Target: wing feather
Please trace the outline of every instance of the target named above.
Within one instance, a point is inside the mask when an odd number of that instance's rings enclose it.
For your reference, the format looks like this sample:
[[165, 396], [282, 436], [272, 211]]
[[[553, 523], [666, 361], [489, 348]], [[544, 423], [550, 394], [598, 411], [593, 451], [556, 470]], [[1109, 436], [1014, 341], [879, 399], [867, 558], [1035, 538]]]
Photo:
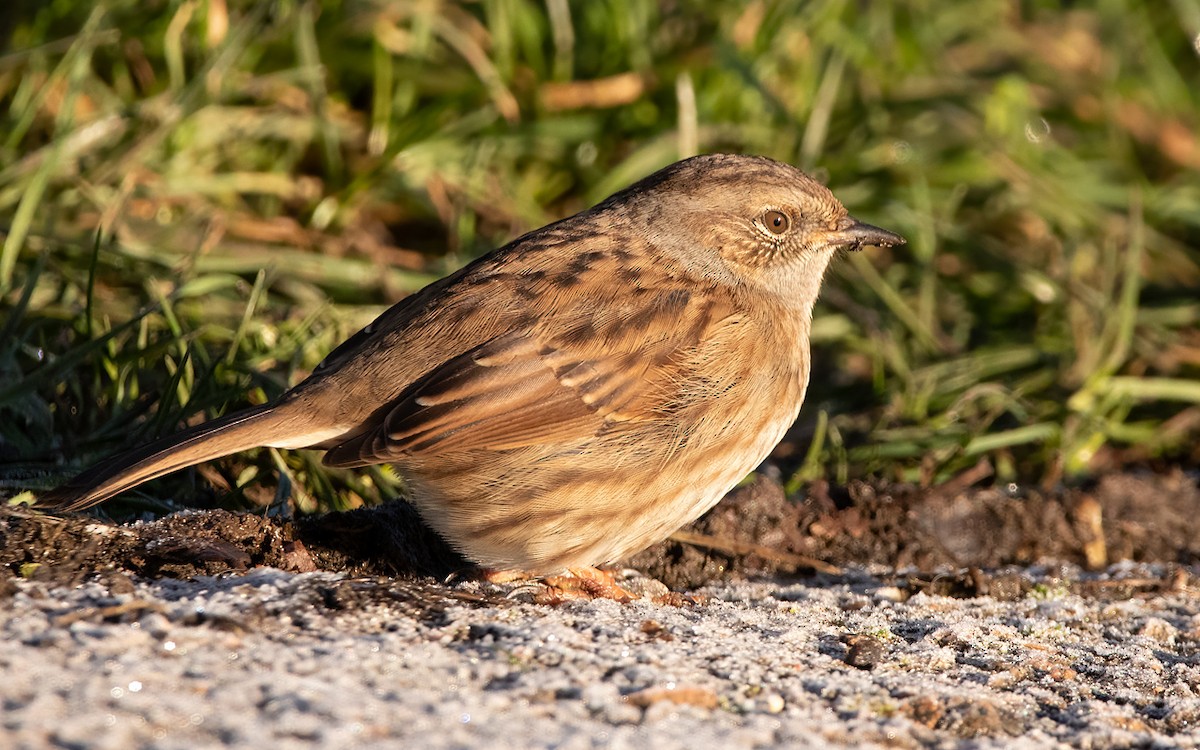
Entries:
[[593, 311], [606, 306], [589, 306], [555, 325], [503, 333], [431, 370], [378, 412], [365, 429], [329, 451], [324, 460], [334, 466], [358, 466], [447, 451], [506, 450], [541, 444], [578, 442], [647, 419], [662, 419], [681, 379], [675, 370], [695, 351], [712, 325], [730, 312], [698, 297], [680, 308], [675, 290], [663, 290], [659, 295], [672, 314], [666, 319], [645, 315], [644, 307], [657, 304], [645, 294], [629, 315], [600, 317]]

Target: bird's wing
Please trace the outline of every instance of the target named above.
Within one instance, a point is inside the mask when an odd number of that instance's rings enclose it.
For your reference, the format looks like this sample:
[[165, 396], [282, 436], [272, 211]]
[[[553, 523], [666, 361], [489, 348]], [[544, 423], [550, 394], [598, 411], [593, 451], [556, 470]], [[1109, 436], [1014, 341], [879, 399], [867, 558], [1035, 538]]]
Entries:
[[324, 461], [333, 466], [359, 466], [451, 450], [502, 450], [540, 444], [571, 442], [647, 419], [660, 419], [669, 412], [683, 380], [677, 370], [702, 343], [707, 331], [729, 312], [709, 298], [693, 297], [677, 290], [642, 290], [639, 299], [626, 305], [595, 304], [530, 329], [502, 334], [432, 369], [374, 415], [365, 429], [329, 450]]

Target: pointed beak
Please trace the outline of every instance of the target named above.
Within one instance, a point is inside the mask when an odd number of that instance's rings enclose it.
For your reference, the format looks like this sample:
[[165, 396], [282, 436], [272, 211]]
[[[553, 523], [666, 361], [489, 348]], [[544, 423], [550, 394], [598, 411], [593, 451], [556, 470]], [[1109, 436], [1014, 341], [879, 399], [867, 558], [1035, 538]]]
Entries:
[[858, 221], [852, 217], [847, 217], [841, 228], [829, 235], [829, 244], [854, 250], [858, 250], [865, 246], [889, 247], [907, 244], [905, 238], [884, 229]]

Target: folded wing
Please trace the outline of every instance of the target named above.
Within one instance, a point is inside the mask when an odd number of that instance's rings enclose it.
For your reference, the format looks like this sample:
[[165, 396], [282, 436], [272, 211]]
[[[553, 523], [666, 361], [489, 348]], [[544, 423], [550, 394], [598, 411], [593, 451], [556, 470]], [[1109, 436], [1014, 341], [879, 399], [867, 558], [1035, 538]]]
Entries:
[[333, 466], [360, 466], [444, 451], [505, 450], [546, 443], [567, 444], [645, 421], [666, 418], [679, 398], [686, 378], [679, 370], [702, 344], [707, 331], [730, 312], [709, 298], [689, 299], [672, 290], [657, 292], [643, 289], [639, 299], [605, 320], [583, 312], [527, 330], [504, 333], [432, 369], [371, 418], [365, 430], [329, 450], [324, 461]]

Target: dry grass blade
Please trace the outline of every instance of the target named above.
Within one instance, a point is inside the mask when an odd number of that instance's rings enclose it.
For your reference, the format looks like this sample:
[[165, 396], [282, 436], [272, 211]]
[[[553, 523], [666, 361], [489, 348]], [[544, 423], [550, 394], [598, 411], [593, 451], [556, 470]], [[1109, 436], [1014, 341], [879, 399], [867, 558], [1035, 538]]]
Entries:
[[794, 570], [809, 569], [832, 575], [839, 575], [844, 572], [841, 568], [817, 559], [743, 541], [686, 531], [677, 531], [670, 536], [671, 540], [705, 549], [709, 549], [732, 555], [753, 555], [772, 562], [789, 566]]

